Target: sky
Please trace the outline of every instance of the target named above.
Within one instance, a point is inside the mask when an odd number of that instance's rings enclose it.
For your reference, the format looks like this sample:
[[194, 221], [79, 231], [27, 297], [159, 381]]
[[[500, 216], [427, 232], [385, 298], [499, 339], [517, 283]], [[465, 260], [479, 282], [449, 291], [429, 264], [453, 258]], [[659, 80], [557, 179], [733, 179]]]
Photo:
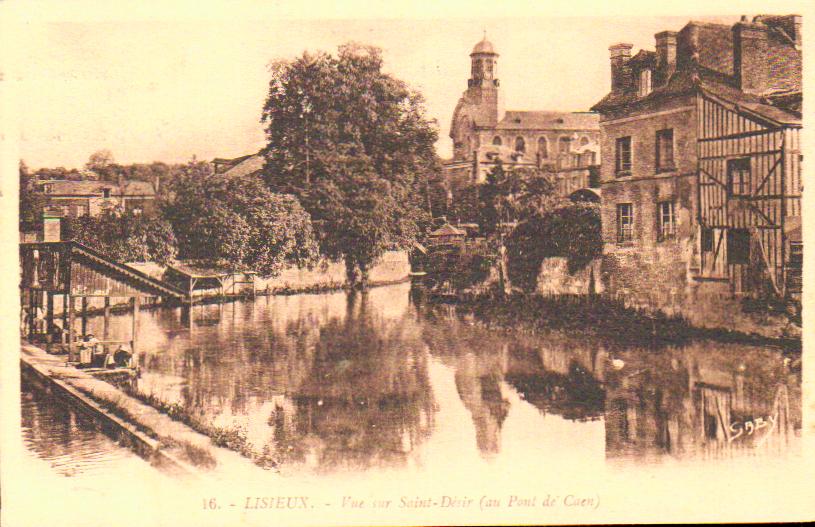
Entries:
[[622, 41], [634, 43], [634, 54], [641, 47], [653, 49], [655, 32], [679, 29], [691, 18], [732, 23], [739, 17], [604, 17], [523, 16], [509, 8], [499, 16], [399, 18], [355, 18], [313, 19], [276, 17], [274, 11], [235, 10], [231, 14], [186, 16], [183, 10], [170, 16], [152, 16], [149, 10], [130, 16], [76, 16], [75, 11], [36, 10], [18, 17], [12, 46], [8, 34], [0, 44], [17, 52], [3, 54], [3, 80], [16, 96], [18, 154], [31, 167], [81, 167], [95, 150], [109, 149], [117, 162], [184, 162], [192, 158], [234, 157], [258, 151], [265, 141], [260, 117], [269, 78], [268, 64], [273, 60], [291, 58], [307, 50], [336, 51], [337, 46], [350, 40], [382, 47], [386, 70], [424, 94], [428, 116], [438, 121], [440, 139], [436, 145], [442, 158], [450, 155], [449, 123], [456, 102], [466, 88], [470, 69], [469, 52], [485, 31], [500, 54], [498, 69], [505, 109], [586, 111], [610, 88], [608, 45]]

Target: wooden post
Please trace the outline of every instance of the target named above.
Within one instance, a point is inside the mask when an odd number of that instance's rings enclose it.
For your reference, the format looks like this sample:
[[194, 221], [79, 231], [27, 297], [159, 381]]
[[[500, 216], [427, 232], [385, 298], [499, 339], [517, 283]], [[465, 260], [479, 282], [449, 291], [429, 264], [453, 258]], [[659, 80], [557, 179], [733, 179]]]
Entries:
[[81, 327], [82, 335], [84, 338], [87, 334], [87, 297], [83, 296], [81, 303]]
[[46, 324], [47, 332], [49, 336], [49, 343], [50, 341], [50, 337], [53, 333], [54, 323], [54, 303], [53, 292], [47, 292], [46, 317]]
[[108, 340], [110, 320], [111, 311], [110, 306], [110, 297], [104, 297], [104, 312], [103, 335], [103, 340], [107, 341]]
[[132, 306], [133, 310], [132, 317], [132, 340], [131, 344], [132, 360], [132, 364], [134, 367], [138, 365], [137, 358], [137, 345], [139, 325], [140, 297], [135, 295], [132, 299]]
[[62, 306], [63, 332], [63, 336], [66, 335], [65, 331], [68, 327], [69, 314], [69, 294], [62, 294]]
[[75, 351], [74, 347], [75, 333], [74, 329], [75, 323], [75, 297], [69, 294], [68, 297], [68, 340], [69, 362], [75, 360]]

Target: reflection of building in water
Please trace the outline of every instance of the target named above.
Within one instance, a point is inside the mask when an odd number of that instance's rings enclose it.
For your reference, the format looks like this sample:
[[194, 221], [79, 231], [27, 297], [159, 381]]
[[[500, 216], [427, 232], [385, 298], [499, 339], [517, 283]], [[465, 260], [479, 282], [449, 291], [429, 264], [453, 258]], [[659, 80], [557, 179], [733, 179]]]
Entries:
[[476, 443], [482, 455], [490, 456], [501, 451], [501, 430], [510, 408], [510, 403], [505, 394], [507, 390], [516, 390], [520, 397], [544, 413], [553, 413], [568, 419], [581, 420], [599, 418], [603, 413], [603, 388], [595, 376], [602, 375], [605, 353], [601, 346], [576, 346], [572, 339], [550, 335], [546, 337], [497, 334], [482, 327], [470, 325], [448, 316], [443, 310], [438, 310], [439, 321], [423, 325], [423, 338], [434, 355], [454, 370], [456, 388], [463, 404], [470, 413], [476, 433]]
[[720, 345], [714, 350], [711, 345], [696, 344], [685, 348], [653, 352], [645, 350], [625, 354], [622, 370], [608, 373], [606, 401], [606, 433], [607, 455], [613, 457], [629, 455], [642, 456], [663, 453], [711, 456], [729, 455], [735, 450], [762, 448], [781, 448], [800, 427], [800, 405], [789, 394], [789, 386], [796, 386], [795, 374], [790, 373], [784, 358], [769, 350], [745, 351], [744, 347]]

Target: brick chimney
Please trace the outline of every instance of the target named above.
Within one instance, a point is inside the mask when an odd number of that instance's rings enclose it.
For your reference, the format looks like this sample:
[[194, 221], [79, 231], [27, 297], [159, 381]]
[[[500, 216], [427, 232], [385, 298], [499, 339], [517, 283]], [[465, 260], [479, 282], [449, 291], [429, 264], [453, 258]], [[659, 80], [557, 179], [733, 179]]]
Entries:
[[628, 70], [625, 66], [631, 55], [632, 44], [626, 43], [619, 43], [609, 46], [611, 71], [611, 86], [612, 92], [620, 91], [626, 88], [629, 84], [628, 77]]
[[760, 23], [750, 23], [746, 21], [746, 17], [742, 17], [742, 21], [733, 25], [734, 59], [734, 73], [742, 91], [753, 94], [761, 94], [767, 90], [769, 81], [768, 56], [768, 43], [767, 26]]
[[664, 31], [659, 33], [655, 34], [657, 61], [657, 68], [661, 73], [663, 78], [666, 79], [676, 70], [677, 46], [677, 32], [673, 31]]

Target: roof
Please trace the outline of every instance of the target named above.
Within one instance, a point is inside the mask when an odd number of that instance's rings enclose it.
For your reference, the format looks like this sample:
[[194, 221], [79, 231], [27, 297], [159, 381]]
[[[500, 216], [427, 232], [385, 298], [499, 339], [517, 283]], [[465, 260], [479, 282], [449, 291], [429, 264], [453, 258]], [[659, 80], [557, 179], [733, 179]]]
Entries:
[[110, 189], [111, 194], [118, 196], [155, 196], [155, 190], [152, 183], [138, 180], [125, 180], [120, 188], [118, 182], [83, 180], [85, 181], [57, 180], [42, 180], [37, 183], [42, 186], [46, 185], [50, 185], [49, 195], [70, 195], [93, 196], [103, 196], [103, 189]]
[[738, 106], [742, 109], [777, 124], [801, 125], [801, 113], [794, 110], [794, 105], [782, 106], [781, 104], [773, 105], [770, 98], [749, 94], [737, 88], [734, 79], [700, 66], [695, 74], [689, 70], [680, 70], [673, 74], [666, 85], [657, 87], [648, 96], [640, 97], [633, 91], [610, 93], [591, 108], [601, 113], [617, 109], [644, 110], [654, 109], [668, 98], [700, 92], [719, 98]]
[[494, 48], [493, 44], [487, 40], [485, 36], [482, 40], [475, 45], [470, 55], [477, 54], [492, 54], [497, 55]]
[[543, 111], [507, 111], [502, 119], [495, 128], [501, 130], [519, 130], [534, 129], [557, 130], [599, 130], [599, 114], [591, 112], [565, 112]]
[[167, 265], [167, 268], [188, 276], [192, 278], [216, 278], [231, 275], [236, 273], [243, 274], [254, 274], [254, 271], [244, 270], [235, 270], [209, 262], [193, 260], [177, 260]]
[[453, 226], [448, 223], [430, 233], [429, 236], [437, 237], [442, 236], [451, 236], [455, 235], [462, 236], [466, 236], [466, 231], [457, 228]]
[[[632, 110], [649, 111], [668, 97], [701, 92], [727, 101], [774, 123], [801, 125], [801, 53], [790, 33], [791, 29], [781, 27], [793, 21], [791, 17], [759, 16], [751, 24], [742, 21], [734, 26], [691, 21], [678, 33], [677, 48], [677, 69], [665, 82], [659, 77], [664, 73], [655, 70], [655, 87], [649, 95], [640, 98], [636, 92], [636, 82], [630, 81], [625, 89], [609, 93], [593, 106], [592, 110], [607, 113]], [[766, 91], [758, 96], [741, 91], [734, 69], [734, 28], [738, 26], [745, 26], [765, 31], [767, 36], [768, 83]], [[655, 52], [642, 50], [626, 62], [626, 68], [634, 78], [642, 68], [655, 68]], [[692, 42], [696, 42], [697, 53], [691, 57]]]
[[217, 158], [213, 160], [213, 163], [225, 165], [229, 168], [222, 170], [219, 172], [226, 177], [240, 177], [254, 174], [261, 171], [265, 163], [265, 157], [259, 152], [257, 153], [243, 156], [229, 160]]

